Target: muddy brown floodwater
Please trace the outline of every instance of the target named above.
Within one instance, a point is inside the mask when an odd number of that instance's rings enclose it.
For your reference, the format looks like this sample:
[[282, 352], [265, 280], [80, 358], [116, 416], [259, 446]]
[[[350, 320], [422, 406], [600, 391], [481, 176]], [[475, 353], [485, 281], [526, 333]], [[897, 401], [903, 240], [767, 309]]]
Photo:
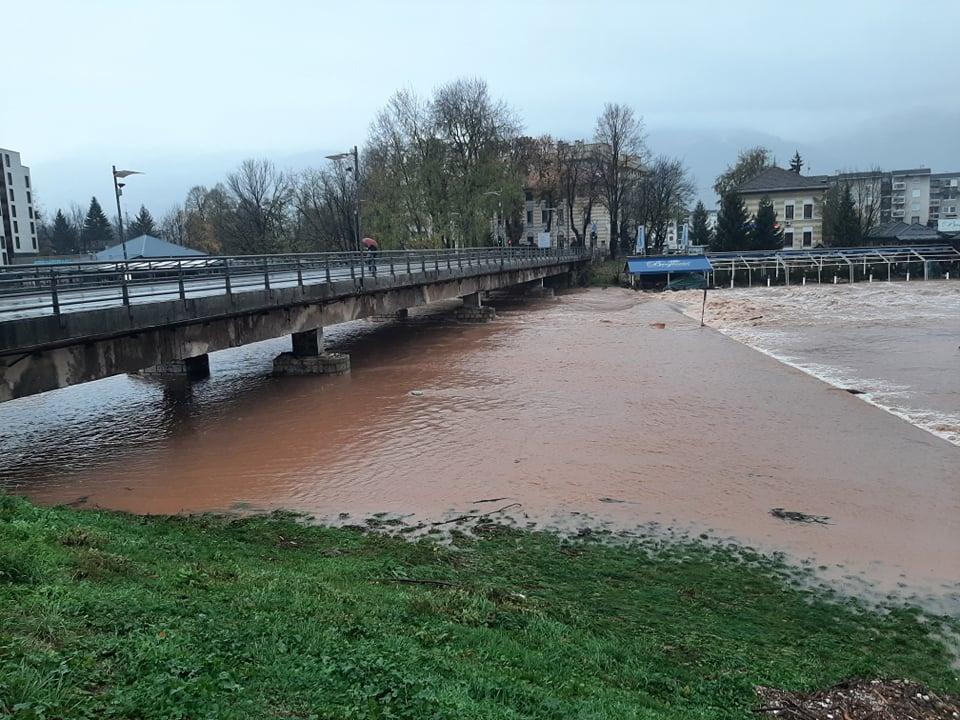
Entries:
[[[118, 377], [0, 406], [0, 424], [6, 427], [0, 474], [8, 488], [44, 503], [71, 503], [147, 513], [287, 508], [334, 521], [347, 512], [352, 523], [380, 511], [416, 520], [437, 520], [478, 508], [477, 500], [505, 497], [518, 521], [570, 528], [593, 522], [622, 530], [656, 522], [660, 528], [730, 538], [820, 566], [823, 576], [851, 591], [863, 584], [960, 608], [960, 448], [686, 317], [669, 303], [621, 289], [573, 291], [554, 300], [500, 302], [500, 318], [487, 325], [457, 325], [441, 314], [419, 313], [408, 324], [364, 321], [331, 330], [333, 345], [352, 354], [353, 374], [338, 378], [270, 378], [270, 360], [285, 344], [280, 340], [214, 355], [211, 379], [189, 387]], [[776, 507], [830, 518], [829, 524], [789, 522], [769, 514]]]

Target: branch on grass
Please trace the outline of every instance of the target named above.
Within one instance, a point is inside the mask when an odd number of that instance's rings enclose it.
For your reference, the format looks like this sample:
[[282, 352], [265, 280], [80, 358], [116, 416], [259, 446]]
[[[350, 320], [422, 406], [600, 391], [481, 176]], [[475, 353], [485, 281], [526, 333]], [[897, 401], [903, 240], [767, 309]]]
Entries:
[[439, 526], [474, 519], [484, 518], [494, 514], [499, 513], [514, 507], [522, 507], [521, 503], [515, 502], [504, 506], [495, 510], [485, 513], [464, 515], [444, 521], [429, 523], [433, 526]]

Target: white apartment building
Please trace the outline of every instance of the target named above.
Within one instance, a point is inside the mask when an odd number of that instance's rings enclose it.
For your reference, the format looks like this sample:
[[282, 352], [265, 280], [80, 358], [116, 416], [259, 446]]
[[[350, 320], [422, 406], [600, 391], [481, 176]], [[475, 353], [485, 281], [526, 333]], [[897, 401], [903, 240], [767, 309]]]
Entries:
[[20, 153], [8, 149], [0, 148], [0, 214], [2, 218], [0, 225], [0, 265], [12, 264], [17, 257], [36, 256], [39, 250], [36, 230], [37, 220], [34, 208], [32, 186], [29, 168], [21, 164]]
[[891, 218], [910, 224], [916, 224], [927, 225], [930, 218], [930, 178], [931, 172], [929, 168], [922, 169], [894, 170], [891, 174]]

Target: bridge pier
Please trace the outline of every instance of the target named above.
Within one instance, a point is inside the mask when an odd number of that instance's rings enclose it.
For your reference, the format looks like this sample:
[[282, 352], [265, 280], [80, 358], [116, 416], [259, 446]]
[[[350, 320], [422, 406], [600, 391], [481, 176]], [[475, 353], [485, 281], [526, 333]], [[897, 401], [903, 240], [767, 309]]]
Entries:
[[279, 376], [330, 375], [342, 375], [350, 372], [350, 358], [348, 354], [325, 352], [321, 327], [310, 330], [292, 333], [292, 351], [282, 353], [274, 359], [273, 374]]
[[555, 297], [555, 291], [554, 287], [548, 286], [544, 278], [527, 284], [524, 291], [524, 296], [531, 298], [540, 298]]
[[208, 378], [210, 374], [208, 353], [197, 356], [170, 361], [140, 370], [139, 374], [150, 377], [183, 377], [193, 380]]
[[463, 305], [455, 311], [455, 319], [466, 322], [486, 322], [493, 319], [496, 315], [495, 309], [490, 306], [483, 306], [480, 291], [470, 294], [463, 297]]

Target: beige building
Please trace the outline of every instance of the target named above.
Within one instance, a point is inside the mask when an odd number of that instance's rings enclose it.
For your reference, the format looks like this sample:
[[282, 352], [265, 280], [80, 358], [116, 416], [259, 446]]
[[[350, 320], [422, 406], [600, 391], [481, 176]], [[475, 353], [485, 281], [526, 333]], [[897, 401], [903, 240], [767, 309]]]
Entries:
[[585, 245], [603, 249], [608, 249], [610, 234], [610, 219], [608, 211], [598, 199], [591, 204], [586, 197], [577, 197], [574, 201], [572, 214], [564, 200], [552, 205], [546, 200], [536, 198], [535, 191], [528, 189], [525, 193], [523, 233], [520, 240], [521, 244], [538, 245], [548, 238], [551, 247], [569, 246], [578, 239], [573, 227], [583, 234], [584, 223], [586, 226], [584, 238]]
[[777, 219], [783, 231], [783, 248], [805, 249], [823, 245], [822, 202], [829, 185], [827, 179], [820, 177], [806, 177], [794, 172], [771, 166], [738, 188], [750, 217], [756, 216], [762, 198], [767, 197], [772, 202]]

